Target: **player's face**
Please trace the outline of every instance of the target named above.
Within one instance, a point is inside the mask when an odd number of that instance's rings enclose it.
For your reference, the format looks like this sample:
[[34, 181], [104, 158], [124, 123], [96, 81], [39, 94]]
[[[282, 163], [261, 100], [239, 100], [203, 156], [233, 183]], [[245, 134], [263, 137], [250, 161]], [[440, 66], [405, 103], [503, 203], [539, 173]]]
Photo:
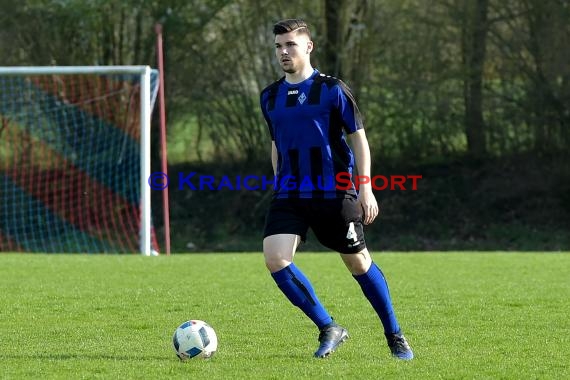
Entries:
[[310, 60], [310, 53], [313, 47], [313, 43], [306, 34], [293, 31], [285, 34], [275, 35], [275, 48], [276, 56], [282, 69], [287, 73], [293, 73], [300, 72], [306, 64], [308, 64]]

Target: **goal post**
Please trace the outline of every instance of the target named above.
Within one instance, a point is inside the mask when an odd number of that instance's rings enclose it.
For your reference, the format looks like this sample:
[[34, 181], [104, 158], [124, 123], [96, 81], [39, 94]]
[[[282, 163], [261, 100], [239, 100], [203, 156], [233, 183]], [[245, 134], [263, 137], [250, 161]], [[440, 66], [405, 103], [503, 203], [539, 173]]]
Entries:
[[0, 67], [0, 251], [83, 253], [139, 253], [149, 255], [159, 251], [151, 220], [151, 189], [147, 181], [150, 175], [151, 161], [151, 114], [158, 91], [158, 72], [147, 66], [54, 66], [50, 67]]

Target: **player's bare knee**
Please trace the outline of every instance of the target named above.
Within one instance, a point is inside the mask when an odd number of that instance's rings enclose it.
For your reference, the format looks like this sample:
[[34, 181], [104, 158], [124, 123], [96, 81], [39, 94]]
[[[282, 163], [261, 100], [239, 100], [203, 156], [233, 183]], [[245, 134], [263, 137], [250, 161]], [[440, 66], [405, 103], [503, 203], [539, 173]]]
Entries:
[[278, 263], [266, 263], [266, 266], [268, 270], [270, 273], [274, 273], [279, 271], [288, 266], [292, 263], [290, 262], [282, 262]]
[[367, 250], [358, 253], [352, 254], [340, 254], [348, 270], [354, 275], [360, 275], [366, 273], [369, 269], [371, 265], [372, 261], [370, 256]]
[[297, 245], [300, 240], [299, 236], [291, 234], [280, 234], [266, 237], [263, 242], [263, 249], [266, 267], [272, 273], [280, 270], [290, 265], [293, 259]]
[[286, 267], [291, 264], [291, 261], [278, 254], [271, 254], [265, 253], [265, 264], [268, 270], [272, 273], [276, 272]]
[[359, 263], [345, 262], [346, 265], [348, 270], [354, 275], [359, 275], [363, 274], [367, 272], [369, 267], [366, 266], [361, 263]]

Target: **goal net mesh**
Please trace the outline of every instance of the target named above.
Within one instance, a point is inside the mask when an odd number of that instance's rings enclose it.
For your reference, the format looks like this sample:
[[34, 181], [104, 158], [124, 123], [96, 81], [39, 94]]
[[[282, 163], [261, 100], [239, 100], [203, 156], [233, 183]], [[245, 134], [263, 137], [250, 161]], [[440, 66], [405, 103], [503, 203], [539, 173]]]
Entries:
[[[51, 74], [47, 75], [0, 75], [0, 251], [64, 253], [140, 253], [141, 139], [141, 81], [139, 74]], [[158, 86], [157, 73], [154, 69], [151, 76], [151, 104], [153, 104]], [[152, 246], [157, 249], [156, 238], [152, 232]]]

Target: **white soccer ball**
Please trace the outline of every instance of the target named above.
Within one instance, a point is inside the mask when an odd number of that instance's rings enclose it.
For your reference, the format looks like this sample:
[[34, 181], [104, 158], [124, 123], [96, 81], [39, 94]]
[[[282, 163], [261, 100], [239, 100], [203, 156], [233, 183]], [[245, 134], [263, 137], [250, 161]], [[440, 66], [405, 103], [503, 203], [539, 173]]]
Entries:
[[211, 357], [216, 352], [218, 343], [217, 335], [212, 327], [205, 322], [200, 320], [190, 320], [181, 324], [175, 331], [173, 337], [173, 346], [177, 356], [183, 361], [192, 358], [201, 358], [206, 359]]

